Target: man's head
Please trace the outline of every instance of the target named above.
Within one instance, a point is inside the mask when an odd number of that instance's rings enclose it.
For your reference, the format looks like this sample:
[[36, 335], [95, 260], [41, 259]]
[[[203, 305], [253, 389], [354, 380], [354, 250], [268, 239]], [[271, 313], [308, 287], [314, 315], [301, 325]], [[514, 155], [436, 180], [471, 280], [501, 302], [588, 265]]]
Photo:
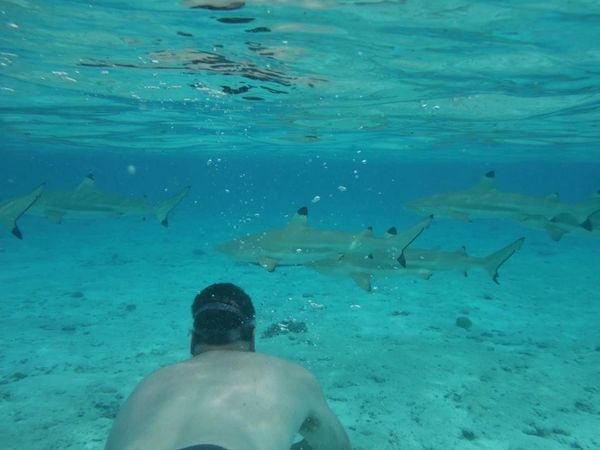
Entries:
[[191, 346], [191, 354], [195, 355], [203, 351], [202, 348], [208, 346], [212, 347], [227, 346], [237, 343], [246, 344], [249, 350], [254, 351], [255, 311], [250, 298], [242, 289], [231, 283], [218, 283], [209, 286], [199, 293], [194, 300], [192, 307], [193, 324]]

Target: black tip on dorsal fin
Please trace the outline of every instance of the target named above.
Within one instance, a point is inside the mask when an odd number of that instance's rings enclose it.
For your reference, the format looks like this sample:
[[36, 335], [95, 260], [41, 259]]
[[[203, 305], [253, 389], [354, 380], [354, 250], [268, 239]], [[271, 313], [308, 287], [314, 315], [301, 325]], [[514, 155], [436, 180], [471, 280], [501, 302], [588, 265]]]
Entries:
[[403, 267], [406, 268], [406, 259], [404, 253], [404, 251], [397, 259], [398, 263]]
[[593, 229], [593, 225], [591, 220], [589, 219], [591, 218], [587, 218], [582, 224], [581, 222], [581, 227], [588, 231], [592, 231]]
[[168, 227], [168, 218], [166, 218], [161, 221], [161, 225], [165, 227]]
[[90, 172], [90, 173], [87, 174], [86, 177], [87, 178], [93, 181], [95, 181], [95, 179], [94, 174]]
[[490, 171], [485, 174], [486, 179], [487, 178], [495, 178], [495, 171], [493, 170]]
[[372, 253], [369, 253], [367, 256], [368, 259], [372, 259], [374, 258]]
[[15, 226], [12, 230], [12, 234], [16, 237], [21, 240], [23, 239], [22, 233], [21, 232], [17, 226]]
[[303, 216], [308, 216], [308, 209], [305, 205], [297, 210], [297, 214]]
[[367, 229], [368, 231], [372, 232], [373, 231], [373, 227], [372, 226], [368, 226]]
[[387, 230], [387, 234], [392, 235], [397, 235], [397, 231], [396, 227], [392, 227]]

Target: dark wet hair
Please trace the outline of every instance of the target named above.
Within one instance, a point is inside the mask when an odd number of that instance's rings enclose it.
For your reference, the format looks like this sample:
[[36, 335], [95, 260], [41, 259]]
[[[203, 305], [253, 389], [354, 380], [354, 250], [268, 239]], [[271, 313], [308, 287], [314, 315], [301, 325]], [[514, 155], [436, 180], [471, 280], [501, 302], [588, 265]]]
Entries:
[[193, 325], [191, 347], [192, 355], [197, 344], [224, 345], [240, 340], [253, 343], [253, 333], [255, 326], [255, 311], [250, 298], [242, 289], [232, 283], [217, 283], [207, 287], [196, 296], [192, 306]]

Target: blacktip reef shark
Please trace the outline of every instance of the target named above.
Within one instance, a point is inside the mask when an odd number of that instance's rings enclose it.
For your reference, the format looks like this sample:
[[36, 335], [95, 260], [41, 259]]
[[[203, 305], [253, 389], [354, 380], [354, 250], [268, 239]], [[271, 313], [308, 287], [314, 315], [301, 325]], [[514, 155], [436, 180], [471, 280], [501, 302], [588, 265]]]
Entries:
[[464, 247], [454, 252], [409, 248], [405, 249], [403, 256], [395, 260], [387, 255], [372, 253], [366, 256], [358, 253], [348, 253], [336, 258], [331, 258], [310, 263], [305, 266], [323, 274], [333, 276], [350, 276], [357, 285], [369, 292], [372, 290], [372, 276], [381, 276], [414, 275], [428, 280], [434, 272], [443, 271], [460, 271], [466, 276], [471, 268], [479, 268], [487, 271], [494, 282], [498, 283], [499, 269], [512, 255], [522, 247], [525, 238], [520, 238], [503, 248], [485, 257], [475, 257], [468, 255]]
[[96, 189], [93, 175], [89, 174], [84, 179], [73, 191], [51, 192], [45, 191], [34, 205], [29, 209], [28, 214], [46, 217], [54, 223], [61, 223], [64, 217], [79, 218], [117, 217], [127, 215], [136, 215], [145, 216], [149, 214], [154, 214], [162, 225], [167, 227], [169, 214], [183, 199], [189, 191], [190, 187], [186, 187], [171, 197], [154, 205], [142, 199], [122, 197], [105, 193]]
[[573, 216], [567, 215], [559, 215], [548, 221], [545, 217], [532, 215], [519, 217], [517, 221], [522, 224], [532, 228], [545, 230], [554, 241], [560, 241], [565, 234], [575, 234], [588, 237], [593, 236], [600, 237], [600, 211], [596, 211], [588, 216], [584, 222], [580, 223], [573, 219]]
[[13, 235], [19, 239], [23, 238], [22, 234], [17, 224], [18, 219], [40, 198], [44, 189], [44, 183], [28, 194], [6, 200], [0, 203], [0, 223], [10, 231]]
[[495, 171], [490, 171], [476, 184], [466, 190], [436, 194], [430, 197], [416, 200], [407, 204], [407, 208], [423, 213], [433, 214], [437, 217], [445, 216], [468, 221], [472, 219], [483, 218], [509, 218], [518, 221], [533, 216], [549, 221], [556, 220], [566, 220], [570, 222], [584, 223], [592, 213], [598, 210], [600, 206], [595, 208], [591, 203], [582, 202], [578, 204], [564, 203], [560, 201], [557, 194], [541, 197], [501, 191], [495, 187]]
[[308, 223], [308, 207], [301, 207], [287, 225], [283, 228], [254, 234], [218, 245], [217, 250], [226, 254], [238, 261], [258, 264], [268, 271], [273, 271], [277, 266], [288, 265], [301, 265], [331, 257], [335, 257], [350, 252], [357, 252], [364, 255], [377, 251], [397, 258], [401, 256], [406, 247], [412, 243], [430, 223], [432, 218], [428, 217], [412, 227], [400, 233], [389, 233], [384, 237], [376, 237], [370, 229], [358, 233], [324, 230], [313, 228]]

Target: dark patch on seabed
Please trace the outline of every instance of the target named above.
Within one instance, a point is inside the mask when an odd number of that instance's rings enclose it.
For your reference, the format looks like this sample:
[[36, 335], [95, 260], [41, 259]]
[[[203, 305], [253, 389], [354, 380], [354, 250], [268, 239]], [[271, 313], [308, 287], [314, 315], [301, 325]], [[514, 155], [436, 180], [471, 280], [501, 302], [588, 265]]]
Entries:
[[231, 24], [243, 24], [251, 22], [255, 20], [254, 18], [218, 18], [217, 20], [222, 23]]

